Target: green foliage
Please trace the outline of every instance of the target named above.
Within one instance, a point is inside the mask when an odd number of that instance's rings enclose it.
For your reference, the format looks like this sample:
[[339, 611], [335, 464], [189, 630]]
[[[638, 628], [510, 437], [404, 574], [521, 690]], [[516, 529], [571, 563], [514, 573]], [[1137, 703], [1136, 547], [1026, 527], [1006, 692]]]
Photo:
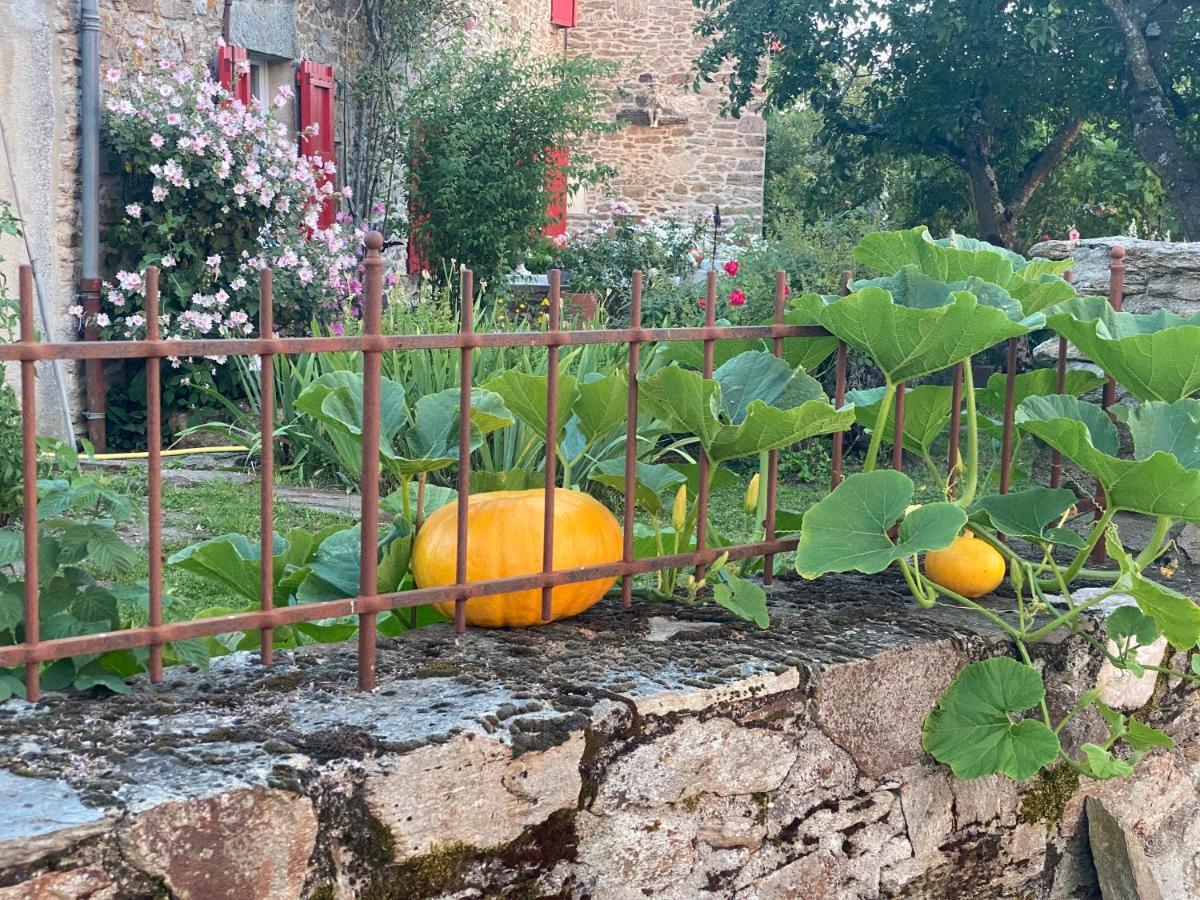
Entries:
[[[945, 502], [927, 504], [908, 511], [913, 499], [914, 485], [909, 477], [891, 469], [850, 476], [823, 500], [812, 506], [804, 516], [800, 542], [796, 552], [796, 568], [803, 577], [813, 579], [831, 572], [858, 571], [868, 573], [880, 572], [896, 561], [929, 550], [943, 549], [952, 542], [966, 523], [966, 515], [955, 505]], [[900, 527], [894, 540], [888, 535], [897, 523]]]
[[1044, 685], [1036, 670], [1009, 658], [1000, 657], [968, 665], [962, 670], [925, 721], [922, 745], [936, 759], [949, 767], [958, 778], [971, 779], [995, 773], [1003, 774], [1014, 780], [1025, 780], [1058, 757], [1060, 747], [1057, 734], [1038, 719], [1013, 719], [1014, 715], [1042, 702], [1045, 696]]
[[1135, 396], [1146, 401], [1171, 401], [1190, 396], [1200, 390], [1200, 359], [1195, 350], [1200, 343], [1200, 312], [1188, 318], [1163, 309], [1146, 315], [1115, 311], [1105, 298], [1092, 297], [1077, 299], [1054, 308], [1048, 318], [1048, 324], [1083, 352], [1086, 356], [1115, 377]]
[[420, 64], [418, 80], [402, 101], [407, 120], [403, 143], [395, 151], [408, 162], [409, 198], [419, 217], [409, 223], [410, 237], [429, 261], [456, 260], [473, 268], [480, 277], [494, 278], [521, 261], [527, 247], [547, 221], [545, 186], [556, 162], [550, 148], [571, 147], [566, 174], [572, 186], [602, 183], [611, 172], [586, 149], [596, 137], [613, 129], [605, 113], [607, 106], [605, 80], [612, 68], [585, 54], [558, 57], [534, 52], [526, 45], [469, 46], [463, 38], [455, 38], [441, 51]]
[[[118, 528], [144, 523], [144, 516], [128, 497], [102, 478], [82, 473], [75, 450], [51, 439], [41, 439], [38, 447], [54, 460], [50, 477], [38, 480], [39, 518], [39, 549], [37, 578], [40, 597], [39, 636], [44, 640], [79, 636], [129, 627], [130, 622], [122, 616], [122, 608], [144, 610], [149, 601], [145, 583], [123, 588], [108, 586], [105, 580], [131, 573], [139, 561], [139, 553], [124, 540]], [[124, 679], [144, 670], [148, 658], [145, 649], [117, 651], [58, 660], [43, 667], [41, 682], [46, 690], [103, 688], [116, 692], [128, 692]], [[18, 644], [24, 639], [23, 592], [28, 573], [17, 574], [16, 566], [23, 560], [23, 543], [19, 530], [0, 532], [0, 645]], [[167, 662], [186, 661], [207, 666], [207, 655], [194, 641], [181, 641], [166, 646], [164, 656]], [[24, 669], [0, 669], [0, 702], [14, 694], [24, 696]]]

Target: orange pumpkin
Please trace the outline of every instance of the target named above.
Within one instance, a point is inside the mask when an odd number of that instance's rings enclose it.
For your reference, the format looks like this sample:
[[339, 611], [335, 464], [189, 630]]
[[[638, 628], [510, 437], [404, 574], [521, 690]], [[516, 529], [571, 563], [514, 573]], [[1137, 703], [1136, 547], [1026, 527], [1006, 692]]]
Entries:
[[[468, 581], [478, 581], [534, 574], [542, 572], [544, 489], [476, 493], [468, 499]], [[613, 514], [590, 495], [560, 488], [555, 491], [553, 568], [563, 570], [620, 561], [622, 557], [622, 531]], [[419, 530], [414, 547], [411, 566], [416, 584], [421, 588], [454, 584], [457, 543], [457, 502], [436, 509]], [[471, 598], [466, 603], [467, 624], [484, 627], [526, 627], [542, 623], [540, 589]], [[594, 605], [615, 582], [615, 577], [557, 586], [552, 591], [551, 621], [579, 614]], [[453, 616], [454, 602], [435, 605], [444, 615]]]
[[950, 546], [941, 550], [927, 552], [924, 561], [925, 576], [935, 583], [968, 598], [978, 598], [996, 589], [1004, 579], [1006, 567], [1004, 557], [994, 548], [968, 531], [957, 537]]

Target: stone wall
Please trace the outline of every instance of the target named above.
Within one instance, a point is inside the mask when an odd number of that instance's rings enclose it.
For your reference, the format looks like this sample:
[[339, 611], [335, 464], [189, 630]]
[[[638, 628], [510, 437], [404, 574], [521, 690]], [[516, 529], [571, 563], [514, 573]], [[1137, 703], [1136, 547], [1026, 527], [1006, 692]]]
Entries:
[[1125, 287], [1123, 309], [1141, 314], [1163, 307], [1188, 316], [1200, 311], [1200, 243], [1160, 242], [1123, 237], [1083, 239], [1079, 242], [1048, 241], [1037, 244], [1030, 251], [1031, 255], [1057, 259], [1073, 258], [1075, 262], [1073, 273], [1074, 281], [1081, 294], [1107, 296], [1112, 247], [1119, 245], [1125, 249]]
[[[580, 4], [579, 26], [569, 32], [568, 47], [621, 64], [613, 86], [612, 115], [626, 127], [601, 141], [598, 155], [620, 169], [613, 185], [614, 199], [629, 202], [637, 216], [661, 216], [692, 220], [720, 205], [724, 218], [759, 222], [762, 216], [765, 151], [765, 124], [760, 114], [748, 109], [740, 119], [722, 118], [720, 83], [705, 84], [698, 94], [688, 89], [692, 64], [705, 46], [691, 31], [701, 14], [689, 0], [602, 0]], [[608, 215], [608, 200], [582, 193], [571, 208], [571, 222], [585, 222]]]
[[[1134, 779], [1080, 788], [1064, 774], [1019, 786], [998, 777], [962, 783], [925, 757], [918, 742], [922, 720], [960, 666], [1007, 649], [985, 621], [949, 610], [916, 610], [898, 579], [845, 577], [776, 587], [770, 597], [772, 628], [763, 632], [712, 610], [639, 603], [631, 613], [605, 603], [581, 617], [530, 631], [453, 633], [441, 625], [380, 642], [378, 692], [353, 693], [354, 654], [348, 646], [312, 646], [261, 670], [246, 653], [218, 660], [210, 673], [172, 668], [160, 688], [138, 682], [130, 696], [104, 699], [52, 696], [33, 707], [14, 701], [0, 707], [0, 898], [334, 898], [505, 897], [674, 898], [1095, 898], [1185, 898], [1200, 895], [1200, 707], [1196, 694], [1163, 677], [1143, 715], [1173, 734], [1179, 746], [1150, 754]], [[1053, 712], [1060, 713], [1095, 680], [1097, 666], [1079, 643], [1039, 645]], [[1082, 717], [1067, 727], [1068, 743], [1096, 738], [1098, 722]]]

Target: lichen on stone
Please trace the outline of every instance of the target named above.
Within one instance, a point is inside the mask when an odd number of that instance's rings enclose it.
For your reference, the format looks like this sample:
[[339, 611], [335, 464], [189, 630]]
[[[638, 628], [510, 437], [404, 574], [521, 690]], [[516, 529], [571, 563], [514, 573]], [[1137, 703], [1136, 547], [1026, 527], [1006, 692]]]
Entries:
[[1018, 812], [1018, 821], [1024, 824], [1044, 824], [1048, 833], [1052, 831], [1061, 819], [1068, 803], [1078, 790], [1080, 777], [1077, 772], [1064, 764], [1043, 770], [1037, 775], [1034, 787], [1025, 794]]

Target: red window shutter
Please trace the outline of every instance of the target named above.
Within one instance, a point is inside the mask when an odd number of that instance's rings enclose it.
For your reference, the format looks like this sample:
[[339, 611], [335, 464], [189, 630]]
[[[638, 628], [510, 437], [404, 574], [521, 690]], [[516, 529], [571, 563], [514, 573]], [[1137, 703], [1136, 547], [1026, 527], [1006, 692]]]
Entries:
[[547, 150], [547, 159], [554, 167], [548, 171], [545, 188], [547, 198], [546, 211], [548, 222], [543, 228], [543, 234], [549, 238], [566, 234], [567, 220], [568, 186], [566, 168], [569, 163], [569, 150], [564, 147], [555, 147]]
[[576, 0], [550, 0], [550, 18], [553, 25], [563, 28], [574, 28], [576, 24]]
[[[301, 154], [321, 163], [335, 160], [335, 135], [334, 72], [332, 66], [301, 60], [297, 75], [297, 87]], [[331, 197], [325, 201], [317, 226], [326, 229], [334, 222], [336, 210], [336, 199]], [[324, 174], [319, 182], [323, 184], [330, 182], [330, 176]], [[315, 124], [316, 134], [305, 133]]]
[[251, 88], [249, 62], [246, 48], [234, 45], [222, 45], [217, 48], [215, 63], [217, 78], [221, 86], [244, 104], [249, 105], [251, 98]]

